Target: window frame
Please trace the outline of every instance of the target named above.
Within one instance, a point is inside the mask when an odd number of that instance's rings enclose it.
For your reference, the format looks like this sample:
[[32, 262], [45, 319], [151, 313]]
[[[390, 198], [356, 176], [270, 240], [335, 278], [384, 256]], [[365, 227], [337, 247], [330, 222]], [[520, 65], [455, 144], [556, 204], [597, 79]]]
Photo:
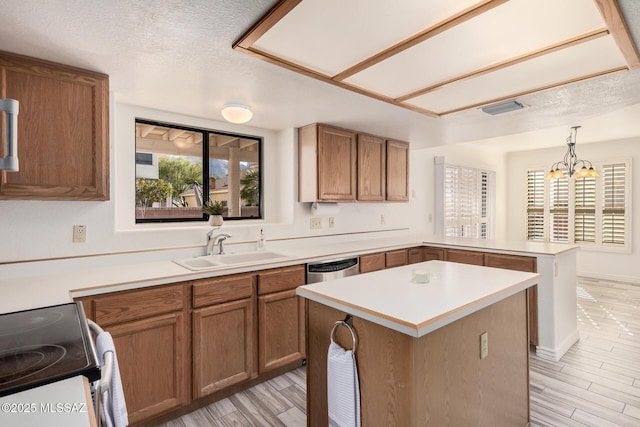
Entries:
[[[251, 217], [222, 217], [226, 221], [264, 220], [264, 153], [264, 137], [259, 136], [194, 126], [187, 125], [171, 122], [148, 119], [140, 117], [135, 117], [134, 124], [134, 134], [135, 136], [135, 127], [138, 123], [164, 127], [169, 127], [194, 132], [203, 133], [202, 154], [202, 162], [203, 175], [202, 194], [209, 194], [210, 169], [209, 164], [210, 157], [209, 136], [211, 134], [249, 139], [255, 140], [258, 144], [259, 201], [258, 206], [258, 215]], [[207, 221], [209, 216], [203, 213], [200, 217], [154, 218], [139, 218], [135, 217], [135, 209], [136, 205], [134, 201], [134, 216], [135, 224], [162, 223], [182, 223]], [[137, 142], [134, 137], [134, 172], [137, 165], [136, 159], [137, 149]], [[156, 154], [153, 159], [157, 158]], [[135, 178], [133, 184], [135, 186]]]

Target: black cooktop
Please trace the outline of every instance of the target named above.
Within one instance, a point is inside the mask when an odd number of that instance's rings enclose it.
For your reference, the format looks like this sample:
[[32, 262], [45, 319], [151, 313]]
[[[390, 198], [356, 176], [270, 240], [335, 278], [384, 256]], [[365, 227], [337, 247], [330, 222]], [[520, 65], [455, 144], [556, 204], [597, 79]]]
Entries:
[[0, 314], [0, 397], [75, 376], [86, 375], [90, 382], [100, 378], [100, 372], [85, 315], [81, 303], [69, 303], [53, 306], [4, 314]]

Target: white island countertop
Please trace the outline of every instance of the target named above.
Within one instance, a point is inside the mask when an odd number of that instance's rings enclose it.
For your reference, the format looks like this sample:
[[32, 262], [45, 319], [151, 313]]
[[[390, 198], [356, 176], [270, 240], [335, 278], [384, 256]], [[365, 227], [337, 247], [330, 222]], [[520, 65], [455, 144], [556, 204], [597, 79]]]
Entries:
[[[414, 337], [421, 337], [439, 328], [528, 288], [536, 283], [541, 276], [538, 274], [440, 261], [430, 261], [325, 282], [297, 287], [297, 294], [308, 299], [370, 321]], [[413, 270], [424, 270], [430, 275], [429, 283], [415, 283], [411, 281]]]

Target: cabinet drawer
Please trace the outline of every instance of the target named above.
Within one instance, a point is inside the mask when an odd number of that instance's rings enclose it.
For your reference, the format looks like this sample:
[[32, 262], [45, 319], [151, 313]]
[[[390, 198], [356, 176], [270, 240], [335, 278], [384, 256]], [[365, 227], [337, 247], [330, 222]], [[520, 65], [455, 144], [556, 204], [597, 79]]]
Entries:
[[403, 250], [397, 250], [388, 252], [384, 255], [386, 260], [385, 263], [386, 268], [389, 268], [406, 265], [408, 264], [408, 249], [401, 249]]
[[170, 286], [154, 287], [132, 291], [128, 291], [114, 294], [96, 297], [94, 301], [95, 317], [95, 321], [103, 327], [108, 325], [145, 318], [154, 315], [180, 310], [183, 308], [184, 294], [184, 284], [179, 284]]
[[496, 254], [486, 254], [486, 266], [528, 272], [537, 272], [536, 257], [531, 257], [514, 255]]
[[425, 261], [436, 260], [445, 260], [445, 249], [441, 248], [425, 247], [423, 249], [422, 247], [423, 255], [423, 260]]
[[366, 273], [385, 269], [385, 252], [378, 253], [365, 255], [360, 256], [360, 273]]
[[241, 275], [235, 275], [199, 280], [193, 284], [193, 290], [192, 303], [195, 308], [251, 297], [253, 290], [254, 275], [248, 274], [243, 274]]
[[286, 290], [293, 289], [305, 284], [305, 266], [296, 266], [292, 267], [287, 267], [264, 271], [258, 274], [258, 294], [261, 295]]
[[484, 264], [484, 253], [472, 251], [463, 250], [447, 249], [447, 261], [476, 265], [483, 266]]

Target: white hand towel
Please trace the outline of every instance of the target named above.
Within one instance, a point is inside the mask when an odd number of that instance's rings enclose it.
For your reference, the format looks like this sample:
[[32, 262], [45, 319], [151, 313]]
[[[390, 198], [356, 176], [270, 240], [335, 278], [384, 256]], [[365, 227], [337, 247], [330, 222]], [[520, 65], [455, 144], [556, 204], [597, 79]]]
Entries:
[[351, 350], [347, 351], [334, 342], [331, 342], [328, 352], [327, 371], [328, 408], [329, 422], [329, 427], [360, 427], [361, 423], [360, 416], [360, 395], [357, 368], [355, 357]]
[[125, 400], [120, 375], [115, 348], [111, 335], [107, 332], [101, 332], [96, 339], [96, 347], [100, 364], [104, 366], [104, 354], [107, 352], [113, 352], [113, 366], [112, 377], [110, 380], [110, 393], [104, 392], [102, 398], [102, 405], [105, 416], [107, 427], [124, 427], [128, 426], [128, 418]]

